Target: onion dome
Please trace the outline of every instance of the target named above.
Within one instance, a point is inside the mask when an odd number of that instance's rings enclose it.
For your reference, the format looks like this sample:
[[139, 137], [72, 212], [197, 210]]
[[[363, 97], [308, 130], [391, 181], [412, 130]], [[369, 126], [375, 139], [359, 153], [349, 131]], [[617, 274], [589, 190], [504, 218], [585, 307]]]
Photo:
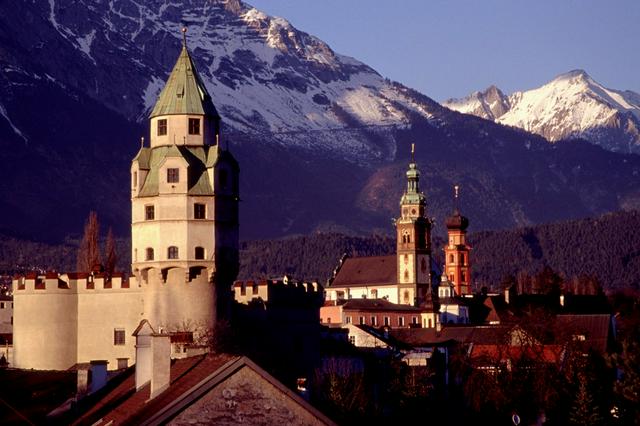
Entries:
[[468, 218], [460, 214], [458, 206], [459, 194], [459, 185], [454, 185], [454, 210], [453, 214], [446, 219], [446, 223], [447, 229], [452, 230], [466, 230], [469, 224]]

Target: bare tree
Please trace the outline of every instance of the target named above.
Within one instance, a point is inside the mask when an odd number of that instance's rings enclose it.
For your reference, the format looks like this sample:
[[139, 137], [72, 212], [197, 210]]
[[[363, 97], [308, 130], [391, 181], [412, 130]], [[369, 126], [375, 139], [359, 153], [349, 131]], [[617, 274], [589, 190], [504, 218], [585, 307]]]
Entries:
[[108, 276], [112, 276], [115, 271], [117, 260], [117, 255], [115, 241], [111, 227], [110, 227], [108, 231], [106, 243], [106, 252], [105, 271]]
[[91, 211], [84, 227], [84, 234], [79, 249], [77, 259], [77, 268], [78, 272], [91, 272], [93, 268], [100, 265], [100, 252], [98, 243], [99, 225], [96, 211]]

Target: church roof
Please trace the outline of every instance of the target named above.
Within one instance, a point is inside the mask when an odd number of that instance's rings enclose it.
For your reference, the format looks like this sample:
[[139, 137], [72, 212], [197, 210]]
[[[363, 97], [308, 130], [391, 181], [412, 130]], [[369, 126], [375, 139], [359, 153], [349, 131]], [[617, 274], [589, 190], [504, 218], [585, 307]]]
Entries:
[[211, 98], [204, 84], [198, 74], [194, 63], [189, 53], [185, 43], [174, 67], [150, 115], [150, 118], [162, 115], [179, 114], [185, 114], [206, 115], [214, 117], [219, 117]]
[[380, 256], [349, 258], [345, 259], [330, 287], [343, 287], [369, 285], [393, 285], [397, 284], [397, 260], [396, 255], [389, 255], [387, 256]]
[[188, 195], [213, 195], [213, 187], [207, 172], [207, 167], [208, 163], [215, 163], [216, 154], [210, 151], [217, 151], [217, 147], [208, 145], [202, 146], [183, 146], [171, 145], [152, 148], [143, 147], [135, 158], [138, 159], [140, 169], [149, 170], [138, 196], [154, 196], [159, 194], [159, 172], [165, 158], [172, 157], [181, 157], [188, 163]]
[[343, 311], [350, 310], [384, 312], [411, 312], [420, 313], [422, 309], [410, 305], [396, 304], [383, 299], [363, 299], [350, 299], [343, 304]]

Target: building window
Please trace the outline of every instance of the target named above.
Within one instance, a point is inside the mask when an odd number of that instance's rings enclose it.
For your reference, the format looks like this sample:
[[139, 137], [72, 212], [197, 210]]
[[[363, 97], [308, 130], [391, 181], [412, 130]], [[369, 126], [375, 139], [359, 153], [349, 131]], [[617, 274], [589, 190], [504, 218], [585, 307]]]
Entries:
[[371, 289], [371, 298], [376, 299], [378, 298], [378, 293], [377, 289], [373, 289], [372, 291]]
[[344, 292], [345, 291], [338, 291], [337, 290], [336, 295], [337, 300], [343, 300], [345, 295]]
[[461, 271], [461, 282], [464, 282], [462, 283], [466, 282], [466, 273], [463, 271]]
[[329, 317], [327, 317], [327, 323], [331, 324], [329, 323], [331, 323], [331, 318]]
[[352, 335], [350, 335], [349, 338], [349, 343], [355, 346], [356, 344], [356, 337]]
[[205, 219], [206, 217], [206, 204], [197, 203], [195, 204], [194, 205], [194, 218], [197, 219]]
[[390, 326], [390, 317], [386, 316], [382, 319], [384, 320], [384, 325], [386, 326]]
[[170, 246], [169, 248], [168, 246], [167, 257], [169, 259], [178, 259], [178, 247], [174, 246]]
[[416, 325], [417, 323], [418, 325], [418, 317], [414, 316], [412, 318], [412, 324]]
[[154, 260], [154, 249], [152, 248], [146, 248], [146, 255], [145, 259], [148, 261], [150, 261]]
[[350, 324], [352, 321], [352, 317], [350, 316], [346, 316], [345, 320], [347, 324]]
[[404, 327], [405, 323], [405, 321], [404, 317], [398, 317], [398, 326], [400, 327]]
[[465, 263], [465, 258], [464, 254], [461, 253], [459, 256], [459, 261], [461, 265], [464, 265]]
[[137, 188], [138, 179], [137, 176], [137, 171], [134, 171], [133, 173], [132, 182], [132, 186], [133, 188]]
[[128, 358], [117, 358], [117, 369], [126, 369], [128, 366]]
[[365, 325], [365, 318], [364, 316], [360, 316], [359, 319], [359, 324], [361, 325]]
[[371, 316], [371, 325], [373, 326], [377, 326], [377, 317], [375, 316]]
[[145, 208], [145, 220], [154, 220], [155, 218], [155, 210], [154, 205], [146, 205]]
[[5, 309], [5, 304], [4, 302], [0, 302], [0, 309]]
[[200, 260], [205, 259], [205, 251], [204, 247], [195, 247], [195, 259]]
[[199, 135], [200, 133], [200, 119], [196, 118], [189, 118], [189, 135]]
[[157, 122], [157, 134], [158, 136], [162, 136], [167, 135], [167, 120], [165, 119], [159, 119]]
[[449, 263], [454, 263], [454, 256], [455, 255], [451, 254], [449, 256]]
[[409, 304], [410, 302], [410, 295], [408, 290], [405, 290], [404, 295], [404, 302], [405, 304]]
[[432, 328], [432, 319], [428, 319], [428, 328]]
[[178, 183], [179, 181], [179, 169], [177, 168], [167, 168], [167, 183]]
[[114, 345], [124, 345], [125, 343], [125, 330], [123, 329], [114, 329]]

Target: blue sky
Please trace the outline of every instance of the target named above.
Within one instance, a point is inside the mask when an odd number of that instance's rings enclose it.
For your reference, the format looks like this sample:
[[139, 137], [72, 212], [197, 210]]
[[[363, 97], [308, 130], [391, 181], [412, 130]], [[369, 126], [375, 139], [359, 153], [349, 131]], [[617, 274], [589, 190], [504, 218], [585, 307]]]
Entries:
[[252, 5], [266, 13], [286, 18], [296, 27], [325, 41], [337, 52], [354, 57], [368, 64], [384, 76], [418, 90], [439, 101], [452, 97], [460, 97], [495, 84], [506, 93], [538, 87], [557, 75], [573, 69], [581, 68], [606, 87], [640, 92], [640, 0], [617, 0], [603, 1], [581, 0], [476, 0], [385, 0], [246, 0]]

